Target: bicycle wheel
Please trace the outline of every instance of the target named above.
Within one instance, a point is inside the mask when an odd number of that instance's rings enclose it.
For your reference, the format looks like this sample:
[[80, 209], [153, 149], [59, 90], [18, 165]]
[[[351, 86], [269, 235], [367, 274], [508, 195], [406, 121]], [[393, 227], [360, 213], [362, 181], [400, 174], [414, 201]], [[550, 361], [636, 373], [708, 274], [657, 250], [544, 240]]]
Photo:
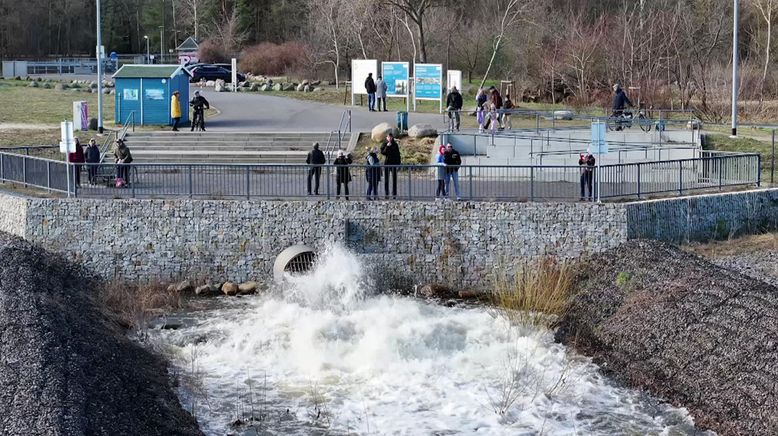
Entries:
[[646, 117], [642, 114], [640, 114], [638, 118], [638, 123], [641, 129], [645, 132], [650, 132], [650, 131], [652, 127], [652, 123], [650, 119]]
[[619, 125], [620, 117], [613, 116], [609, 116], [606, 121], [606, 123], [608, 131], [612, 131], [616, 130], [617, 126]]

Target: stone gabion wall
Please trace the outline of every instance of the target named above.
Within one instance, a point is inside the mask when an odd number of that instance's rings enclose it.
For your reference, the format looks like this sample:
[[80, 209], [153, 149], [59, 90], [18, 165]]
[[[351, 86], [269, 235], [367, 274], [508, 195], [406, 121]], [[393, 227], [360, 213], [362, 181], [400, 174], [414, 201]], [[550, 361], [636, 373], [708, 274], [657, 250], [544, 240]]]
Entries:
[[672, 199], [638, 202], [626, 204], [629, 233], [629, 239], [653, 239], [682, 244], [694, 241], [704, 241], [727, 238], [740, 235], [778, 229], [778, 189], [762, 190], [694, 196]]
[[289, 245], [305, 244], [321, 250], [334, 243], [342, 244], [380, 270], [380, 275], [400, 276], [415, 283], [432, 281], [486, 289], [498, 275], [512, 274], [516, 266], [545, 255], [573, 258], [614, 247], [629, 239], [655, 239], [679, 243], [726, 237], [733, 234], [778, 228], [778, 190], [755, 191], [629, 203], [388, 202], [280, 201], [143, 200], [105, 200], [21, 198], [0, 193], [0, 230], [12, 233], [78, 260], [105, 278], [145, 279], [208, 278], [214, 280], [271, 280], [274, 258]]
[[74, 257], [105, 277], [119, 276], [130, 279], [205, 276], [213, 279], [266, 280], [272, 277], [272, 265], [277, 254], [290, 245], [305, 244], [320, 250], [333, 243], [340, 243], [386, 270], [411, 277], [416, 281], [442, 281], [480, 287], [487, 285], [495, 270], [506, 271], [530, 258], [546, 255], [573, 257], [615, 246], [626, 239], [627, 232], [623, 207], [612, 204], [480, 203], [249, 201], [163, 200], [98, 200], [28, 199], [26, 238], [55, 251]]

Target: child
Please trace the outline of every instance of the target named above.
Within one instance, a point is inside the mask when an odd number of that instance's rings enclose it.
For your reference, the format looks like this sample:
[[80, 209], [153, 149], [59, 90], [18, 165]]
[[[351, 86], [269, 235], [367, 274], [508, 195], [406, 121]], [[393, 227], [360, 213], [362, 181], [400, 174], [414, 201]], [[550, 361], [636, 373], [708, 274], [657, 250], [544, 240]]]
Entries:
[[436, 177], [437, 183], [436, 198], [445, 198], [446, 196], [445, 182], [446, 178], [446, 169], [444, 160], [445, 156], [444, 157], [446, 149], [444, 145], [441, 145], [436, 159], [436, 163], [438, 166], [436, 169]]

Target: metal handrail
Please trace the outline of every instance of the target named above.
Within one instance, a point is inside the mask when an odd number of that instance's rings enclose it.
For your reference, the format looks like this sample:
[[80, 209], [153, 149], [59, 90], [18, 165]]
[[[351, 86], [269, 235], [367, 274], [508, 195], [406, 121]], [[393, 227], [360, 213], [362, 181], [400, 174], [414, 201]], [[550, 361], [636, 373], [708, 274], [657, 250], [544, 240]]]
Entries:
[[[342, 139], [344, 134], [350, 134], [352, 126], [351, 120], [352, 114], [351, 109], [347, 109], [342, 112], [340, 121], [339, 122], [337, 130], [330, 131], [326, 147], [325, 148], [325, 152], [328, 162], [330, 162], [334, 152], [338, 150], [342, 150]], [[337, 133], [337, 136], [335, 144], [331, 143], [332, 136]], [[337, 145], [337, 150], [335, 149], [335, 145]]]
[[130, 111], [120, 131], [116, 133], [115, 137], [112, 139], [109, 135], [106, 139], [102, 147], [99, 162], [103, 162], [105, 157], [109, 152], [111, 143], [120, 139], [124, 140], [131, 122], [133, 133], [135, 130], [135, 111]]

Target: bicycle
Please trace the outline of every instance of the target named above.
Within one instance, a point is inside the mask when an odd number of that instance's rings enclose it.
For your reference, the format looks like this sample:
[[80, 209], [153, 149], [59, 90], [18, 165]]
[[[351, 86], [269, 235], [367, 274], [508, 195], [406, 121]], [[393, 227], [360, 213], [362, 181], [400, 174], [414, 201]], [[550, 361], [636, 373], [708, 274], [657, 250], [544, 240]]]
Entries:
[[[614, 113], [607, 120], [608, 131], [622, 130], [625, 128], [631, 128], [634, 121], [634, 117], [632, 111], [624, 110], [619, 114]], [[650, 132], [652, 125], [651, 119], [647, 116], [646, 111], [642, 106], [638, 110], [637, 122], [642, 131], [646, 132]]]

